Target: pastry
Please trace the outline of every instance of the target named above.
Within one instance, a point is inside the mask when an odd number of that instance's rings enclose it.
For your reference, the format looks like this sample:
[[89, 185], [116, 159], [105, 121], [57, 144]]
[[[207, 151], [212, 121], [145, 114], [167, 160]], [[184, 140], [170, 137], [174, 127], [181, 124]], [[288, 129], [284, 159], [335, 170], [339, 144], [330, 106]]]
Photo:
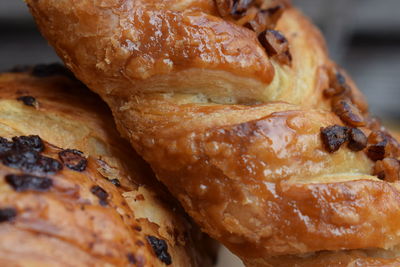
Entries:
[[151, 166], [159, 180], [163, 182], [205, 232], [223, 243], [249, 266], [315, 266], [326, 266], [323, 262], [333, 262], [331, 266], [360, 266], [364, 263], [397, 264], [397, 247], [400, 243], [398, 222], [400, 218], [398, 177], [399, 173], [399, 143], [369, 113], [366, 101], [349, 76], [329, 59], [322, 36], [309, 20], [287, 1], [177, 0], [164, 1], [118, 0], [91, 1], [87, 0], [27, 0], [28, 4], [42, 33], [77, 77], [105, 100], [112, 109], [119, 130]]
[[215, 244], [190, 221], [179, 206], [157, 181], [146, 163], [119, 136], [107, 106], [94, 94], [89, 91], [61, 65], [54, 64], [15, 69], [11, 72], [0, 74], [0, 227], [0, 266], [202, 266], [211, 266], [215, 258]]

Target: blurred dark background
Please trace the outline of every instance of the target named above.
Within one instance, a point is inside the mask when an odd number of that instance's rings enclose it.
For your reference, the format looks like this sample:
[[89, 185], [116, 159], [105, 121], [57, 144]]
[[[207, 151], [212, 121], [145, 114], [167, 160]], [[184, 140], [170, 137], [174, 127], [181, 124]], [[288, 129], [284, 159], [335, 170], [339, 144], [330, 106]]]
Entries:
[[[333, 59], [346, 68], [356, 81], [361, 90], [367, 95], [372, 112], [391, 123], [400, 124], [400, 0], [294, 0], [292, 1], [311, 17], [324, 33]], [[0, 71], [4, 71], [15, 65], [24, 64], [44, 63], [58, 61], [57, 57], [38, 32], [22, 0], [0, 0]]]

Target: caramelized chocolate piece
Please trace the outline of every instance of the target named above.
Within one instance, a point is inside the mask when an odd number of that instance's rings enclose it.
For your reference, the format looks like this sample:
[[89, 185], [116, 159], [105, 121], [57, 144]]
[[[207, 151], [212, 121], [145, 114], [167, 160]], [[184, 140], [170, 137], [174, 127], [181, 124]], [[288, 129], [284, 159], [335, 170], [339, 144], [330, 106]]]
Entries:
[[36, 135], [30, 135], [32, 136], [27, 136], [13, 137], [12, 139], [14, 143], [15, 148], [19, 150], [32, 150], [37, 152], [41, 152], [44, 151], [44, 145], [40, 137]]
[[386, 137], [384, 133], [380, 131], [375, 131], [370, 134], [368, 138], [368, 143], [369, 145], [367, 150], [367, 154], [370, 159], [374, 161], [383, 160], [385, 157], [385, 149], [387, 145], [388, 142]]
[[33, 191], [43, 192], [47, 191], [52, 187], [53, 183], [52, 179], [47, 178], [43, 177], [39, 177], [30, 175], [16, 175], [10, 174], [12, 175], [6, 175], [5, 180], [12, 188], [18, 192]]
[[338, 150], [348, 139], [348, 128], [346, 127], [341, 126], [337, 125], [334, 125], [329, 127], [323, 128], [321, 130], [321, 137], [324, 144], [328, 152], [332, 153]]
[[348, 133], [349, 141], [348, 147], [353, 151], [360, 151], [366, 148], [367, 146], [367, 138], [365, 134], [360, 130], [356, 128], [351, 128]]
[[348, 96], [351, 94], [351, 90], [347, 83], [346, 82], [345, 76], [339, 72], [335, 71], [337, 72], [331, 72], [330, 77], [330, 88], [324, 90], [324, 96], [326, 97], [330, 97], [337, 96], [342, 94], [346, 96]]
[[384, 159], [376, 162], [376, 164], [374, 170], [374, 175], [376, 175], [379, 179], [384, 180], [388, 182], [394, 182], [399, 181], [400, 175], [400, 164], [398, 160], [393, 158], [386, 158]]
[[109, 195], [108, 194], [104, 189], [99, 186], [95, 185], [97, 186], [93, 186], [90, 191], [96, 196], [98, 197], [100, 201], [99, 200], [100, 205], [105, 206], [109, 203], [108, 202], [107, 199]]
[[60, 159], [64, 164], [66, 166], [70, 169], [81, 172], [85, 170], [87, 166], [87, 159], [83, 156], [83, 152], [73, 149], [66, 149], [68, 150], [64, 150], [59, 153], [59, 157]]
[[258, 39], [261, 44], [265, 49], [269, 57], [275, 58], [278, 61], [283, 64], [290, 65], [292, 58], [289, 49], [289, 44], [287, 40], [279, 31], [273, 30], [267, 30], [259, 34]]
[[12, 208], [1, 208], [0, 211], [0, 223], [13, 221], [17, 215], [17, 213], [16, 209]]
[[282, 5], [278, 5], [276, 6], [268, 9], [260, 10], [253, 19], [249, 21], [246, 24], [242, 25], [254, 31], [258, 34], [268, 29], [273, 29], [275, 28], [278, 21], [282, 15], [284, 11], [284, 6]]
[[244, 14], [252, 3], [254, 1], [252, 0], [215, 0], [217, 7], [219, 12], [222, 17], [232, 16], [235, 18], [237, 18]]
[[157, 237], [151, 236], [147, 236], [147, 239], [150, 245], [152, 246], [153, 250], [158, 258], [167, 265], [173, 264], [172, 263], [172, 262], [170, 254], [168, 252], [168, 246], [165, 240], [159, 239]]
[[20, 96], [22, 97], [18, 97], [17, 100], [22, 101], [25, 105], [33, 107], [36, 107], [38, 105], [36, 99], [34, 97], [30, 96]]
[[337, 97], [332, 100], [332, 104], [333, 112], [346, 124], [353, 127], [360, 127], [365, 126], [365, 122], [363, 117], [357, 107], [353, 105], [349, 98], [344, 97], [346, 98]]

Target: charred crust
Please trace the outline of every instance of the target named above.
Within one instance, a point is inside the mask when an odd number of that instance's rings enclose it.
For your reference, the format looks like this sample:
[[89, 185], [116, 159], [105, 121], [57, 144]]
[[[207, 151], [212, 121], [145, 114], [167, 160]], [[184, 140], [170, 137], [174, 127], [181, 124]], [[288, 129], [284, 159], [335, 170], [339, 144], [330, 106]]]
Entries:
[[367, 138], [365, 134], [360, 130], [357, 128], [351, 128], [348, 132], [348, 137], [349, 141], [348, 146], [350, 150], [357, 152], [362, 150], [366, 148], [367, 146]]
[[22, 97], [18, 97], [17, 100], [23, 102], [24, 105], [33, 107], [37, 107], [38, 105], [38, 104], [35, 98], [31, 96], [20, 96]]
[[0, 223], [6, 222], [10, 222], [14, 220], [16, 218], [17, 214], [17, 212], [15, 208], [0, 208]]
[[100, 199], [99, 200], [100, 205], [105, 206], [109, 205], [108, 204], [108, 198], [109, 194], [101, 187], [97, 185], [93, 186], [92, 186], [90, 190], [92, 194], [93, 194]]
[[337, 125], [333, 125], [325, 128], [321, 128], [321, 138], [324, 145], [327, 151], [331, 153], [336, 152], [348, 139], [348, 133], [349, 129], [346, 127]]
[[87, 166], [87, 160], [84, 156], [83, 152], [73, 149], [67, 149], [62, 151], [58, 154], [61, 161], [66, 167], [72, 170], [80, 172], [86, 171], [85, 170]]
[[167, 265], [173, 264], [172, 263], [172, 262], [170, 254], [168, 252], [168, 246], [165, 240], [160, 239], [156, 237], [150, 235], [146, 237], [154, 252], [159, 259], [161, 261]]
[[15, 191], [20, 192], [30, 191], [45, 192], [50, 190], [50, 189], [53, 185], [53, 180], [49, 178], [29, 175], [23, 174], [25, 175], [18, 175], [10, 174], [5, 177], [5, 180]]

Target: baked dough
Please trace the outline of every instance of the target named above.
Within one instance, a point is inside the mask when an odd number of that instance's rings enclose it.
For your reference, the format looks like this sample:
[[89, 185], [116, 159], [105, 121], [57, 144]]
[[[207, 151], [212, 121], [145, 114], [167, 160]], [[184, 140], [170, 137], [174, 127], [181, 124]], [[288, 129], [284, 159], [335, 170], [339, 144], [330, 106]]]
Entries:
[[[350, 78], [329, 59], [321, 34], [301, 13], [285, 1], [244, 1], [178, 0], [161, 1], [121, 0], [27, 0], [28, 4], [43, 34], [71, 70], [86, 84], [103, 98], [111, 108], [120, 131], [152, 167], [158, 177], [204, 230], [239, 256], [250, 266], [301, 266], [328, 266], [321, 263], [330, 258], [333, 266], [357, 266], [358, 262], [386, 262], [397, 265], [396, 247], [400, 244], [398, 223], [400, 219], [398, 177], [399, 144], [368, 113], [366, 102]], [[257, 16], [267, 16], [257, 24]]]
[[27, 72], [0, 74], [0, 225], [0, 266], [198, 266], [211, 266], [215, 258], [216, 246], [206, 235], [202, 234], [158, 182], [147, 165], [118, 134], [108, 108], [97, 96], [89, 91], [63, 67], [59, 65], [38, 65]]

